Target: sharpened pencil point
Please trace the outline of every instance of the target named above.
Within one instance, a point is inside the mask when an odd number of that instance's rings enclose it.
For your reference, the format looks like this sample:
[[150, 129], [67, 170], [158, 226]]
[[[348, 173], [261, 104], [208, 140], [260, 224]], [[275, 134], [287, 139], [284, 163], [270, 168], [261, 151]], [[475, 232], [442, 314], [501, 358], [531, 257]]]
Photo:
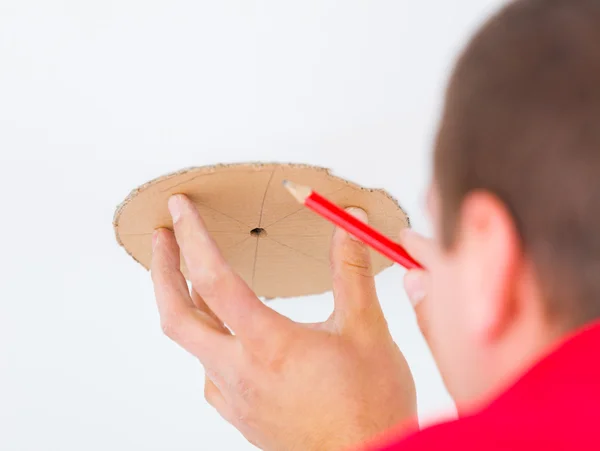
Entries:
[[311, 194], [312, 190], [307, 187], [298, 185], [288, 180], [283, 180], [283, 185], [300, 203], [304, 203], [305, 199]]

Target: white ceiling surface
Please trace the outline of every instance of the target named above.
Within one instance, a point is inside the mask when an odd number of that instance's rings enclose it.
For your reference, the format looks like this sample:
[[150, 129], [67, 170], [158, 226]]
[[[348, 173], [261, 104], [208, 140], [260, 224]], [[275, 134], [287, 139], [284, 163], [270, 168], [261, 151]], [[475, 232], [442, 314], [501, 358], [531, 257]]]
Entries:
[[[243, 0], [209, 1], [61, 1], [1, 0], [0, 5], [0, 194], [2, 201], [0, 279], [0, 450], [209, 450], [253, 449], [203, 401], [203, 375], [197, 362], [161, 335], [148, 274], [116, 245], [111, 226], [113, 210], [129, 190], [151, 178], [183, 167], [221, 162], [256, 161], [303, 162], [332, 168], [335, 173], [367, 186], [385, 188], [400, 200], [418, 231], [429, 231], [423, 200], [430, 173], [430, 151], [444, 85], [457, 52], [480, 21], [502, 2], [496, 1], [351, 1], [315, 0], [300, 2]], [[378, 276], [378, 290], [395, 337], [405, 353], [416, 377], [421, 418], [425, 423], [453, 409], [419, 333], [401, 285], [402, 269], [393, 268]], [[300, 322], [325, 319], [333, 306], [330, 294], [310, 298], [276, 301], [270, 305]]]

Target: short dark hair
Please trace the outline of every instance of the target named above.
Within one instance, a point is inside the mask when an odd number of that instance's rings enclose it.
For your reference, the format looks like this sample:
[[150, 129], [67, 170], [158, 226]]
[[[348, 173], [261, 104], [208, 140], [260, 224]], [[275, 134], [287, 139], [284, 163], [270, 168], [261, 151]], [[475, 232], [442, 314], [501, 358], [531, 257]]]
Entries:
[[525, 251], [533, 263], [550, 313], [570, 322], [580, 324], [600, 316], [600, 0], [523, 0], [512, 2], [492, 18], [473, 38], [458, 61], [447, 90], [445, 108], [437, 139], [434, 160], [434, 175], [441, 197], [442, 238], [446, 247], [453, 246], [457, 229], [457, 214], [462, 202], [469, 193], [479, 190], [490, 192], [500, 199], [511, 213]]

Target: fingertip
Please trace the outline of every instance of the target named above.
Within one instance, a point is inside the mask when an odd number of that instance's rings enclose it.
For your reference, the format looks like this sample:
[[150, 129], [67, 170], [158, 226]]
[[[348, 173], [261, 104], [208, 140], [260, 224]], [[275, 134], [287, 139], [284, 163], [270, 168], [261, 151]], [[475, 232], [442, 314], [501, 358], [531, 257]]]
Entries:
[[405, 290], [410, 301], [412, 306], [415, 307], [426, 297], [425, 274], [422, 270], [411, 270], [406, 273], [404, 277], [404, 284]]
[[406, 228], [400, 231], [399, 244], [417, 261], [426, 268], [429, 268], [435, 259], [435, 250], [436, 248], [434, 240], [423, 235], [409, 228]]
[[414, 253], [420, 256], [422, 248], [423, 241], [423, 237], [415, 231], [408, 226], [400, 231], [399, 242], [408, 252], [412, 254]]
[[152, 235], [152, 251], [154, 252], [155, 249], [159, 241], [160, 235], [160, 229], [155, 229]]
[[[361, 208], [352, 206], [345, 208], [345, 211], [354, 217], [368, 225], [368, 216], [365, 210]], [[340, 227], [336, 227], [334, 231], [334, 235], [341, 239], [340, 243], [344, 241], [343, 238], [348, 237], [354, 241], [362, 243], [360, 240]]]
[[[359, 280], [360, 285], [369, 278], [373, 277], [373, 273], [370, 250], [367, 245], [359, 239], [348, 233], [341, 228], [337, 228], [331, 245], [330, 256], [331, 265], [334, 276], [336, 279], [340, 276], [339, 280], [347, 282], [354, 279]], [[365, 211], [356, 207], [350, 207], [345, 210], [362, 221], [361, 215], [366, 219], [367, 215]], [[369, 285], [372, 282], [368, 281]]]
[[160, 251], [161, 248], [164, 242], [163, 230], [162, 228], [159, 228], [155, 229], [152, 235], [152, 254], [153, 260]]
[[346, 212], [365, 223], [368, 223], [368, 217], [367, 212], [363, 209], [359, 207], [355, 207], [353, 206], [345, 209]]
[[153, 251], [160, 245], [164, 244], [166, 239], [167, 241], [172, 235], [173, 237], [173, 232], [169, 229], [162, 227], [158, 227], [160, 228], [155, 229], [152, 235], [152, 249]]
[[179, 248], [172, 231], [166, 228], [158, 228], [153, 232], [152, 239], [152, 266], [156, 267], [156, 265], [162, 266], [167, 265], [174, 265], [179, 266]]
[[186, 196], [182, 194], [175, 194], [169, 197], [168, 204], [168, 208], [172, 218], [174, 224], [178, 222], [181, 217], [182, 212], [184, 207], [187, 200]]

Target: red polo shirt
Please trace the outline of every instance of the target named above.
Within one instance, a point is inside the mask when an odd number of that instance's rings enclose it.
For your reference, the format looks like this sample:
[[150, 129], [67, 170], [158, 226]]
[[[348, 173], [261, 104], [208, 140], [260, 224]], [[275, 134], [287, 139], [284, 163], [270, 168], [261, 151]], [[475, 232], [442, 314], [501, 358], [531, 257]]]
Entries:
[[388, 451], [438, 450], [547, 450], [595, 450], [600, 451], [600, 321], [582, 329], [562, 342], [554, 350], [525, 373], [518, 381], [484, 409], [475, 414], [428, 428], [401, 439], [389, 439], [369, 450]]

